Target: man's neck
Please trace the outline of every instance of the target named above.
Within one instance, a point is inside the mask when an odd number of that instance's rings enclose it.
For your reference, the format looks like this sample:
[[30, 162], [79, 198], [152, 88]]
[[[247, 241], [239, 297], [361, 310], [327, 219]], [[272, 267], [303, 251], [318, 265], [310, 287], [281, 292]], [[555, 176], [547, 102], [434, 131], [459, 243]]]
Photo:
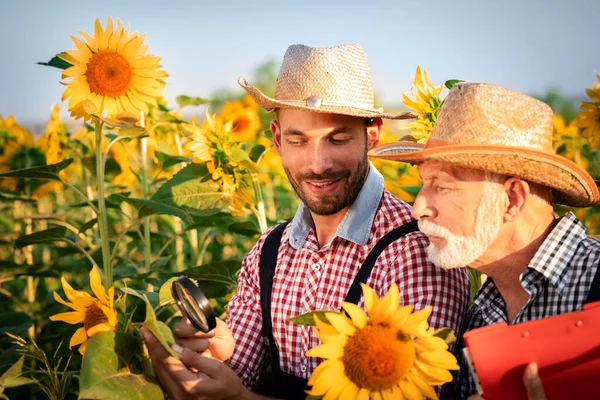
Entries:
[[319, 248], [330, 242], [334, 237], [339, 225], [350, 208], [347, 207], [337, 213], [332, 215], [317, 215], [311, 211], [312, 218]]
[[494, 282], [505, 302], [507, 316], [510, 324], [529, 300], [529, 294], [523, 289], [520, 277], [546, 238], [555, 226], [555, 220], [551, 217], [536, 222], [533, 226], [526, 224], [516, 225], [510, 237], [504, 240], [499, 238], [485, 255], [471, 266], [489, 276]]

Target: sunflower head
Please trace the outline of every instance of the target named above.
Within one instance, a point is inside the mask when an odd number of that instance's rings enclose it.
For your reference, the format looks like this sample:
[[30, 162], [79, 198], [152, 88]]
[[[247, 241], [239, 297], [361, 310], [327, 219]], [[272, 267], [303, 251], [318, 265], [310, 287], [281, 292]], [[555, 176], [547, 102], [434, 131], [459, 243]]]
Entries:
[[440, 94], [444, 87], [443, 85], [435, 86], [432, 81], [427, 72], [418, 66], [415, 74], [413, 78], [413, 86], [410, 91], [414, 98], [410, 98], [407, 94], [403, 94], [403, 104], [416, 112], [418, 116], [416, 120], [412, 122], [402, 125], [401, 129], [406, 130], [411, 130], [410, 133], [413, 139], [420, 143], [425, 143], [429, 137], [435, 123], [442, 104], [442, 100]]
[[154, 104], [164, 86], [164, 79], [167, 75], [159, 66], [160, 58], [147, 54], [148, 46], [143, 44], [147, 34], [129, 33], [129, 27], [124, 27], [118, 18], [116, 28], [110, 16], [103, 30], [99, 19], [95, 23], [93, 36], [85, 32], [80, 32], [83, 40], [72, 37], [76, 48], [60, 54], [58, 56], [71, 65], [63, 71], [62, 78], [70, 81], [63, 82], [67, 87], [63, 95], [63, 101], [69, 99], [68, 107], [72, 117], [88, 120], [93, 117], [83, 108], [83, 103], [86, 99], [92, 102], [100, 115], [106, 111], [110, 116], [125, 112], [137, 114], [141, 111], [148, 112], [147, 104]]
[[230, 135], [232, 140], [238, 142], [249, 142], [255, 137], [260, 127], [260, 118], [258, 112], [258, 108], [251, 98], [250, 101], [246, 100], [232, 100], [225, 103], [221, 112], [221, 117], [226, 121], [232, 123]]
[[428, 327], [427, 319], [432, 311], [430, 307], [413, 313], [413, 306], [399, 307], [399, 294], [397, 286], [393, 284], [387, 294], [381, 298], [367, 286], [363, 284], [363, 291], [367, 313], [353, 303], [343, 303], [343, 308], [348, 316], [337, 313], [326, 313], [328, 323], [315, 318], [317, 328], [313, 331], [323, 343], [306, 352], [308, 356], [320, 357], [326, 360], [317, 367], [308, 381], [312, 388], [308, 393], [315, 396], [325, 396], [329, 399], [364, 398], [386, 399], [395, 398], [420, 399], [424, 396], [437, 399], [433, 386], [448, 382], [452, 379], [449, 369], [458, 369], [455, 357], [447, 350], [448, 346], [444, 340], [433, 335], [433, 330]]
[[578, 119], [577, 126], [583, 129], [582, 135], [587, 138], [593, 150], [595, 150], [600, 144], [600, 75], [597, 75], [597, 81], [593, 83], [592, 87], [585, 90], [591, 101], [583, 101], [580, 107], [580, 111], [578, 115]]
[[70, 348], [76, 345], [81, 345], [78, 350], [83, 356], [87, 342], [90, 337], [99, 332], [112, 331], [116, 330], [117, 320], [117, 316], [114, 306], [114, 287], [109, 288], [107, 292], [102, 284], [100, 274], [97, 268], [93, 268], [90, 272], [90, 285], [95, 297], [91, 296], [87, 292], [74, 290], [69, 284], [64, 277], [61, 280], [64, 292], [69, 302], [65, 301], [54, 291], [54, 297], [56, 301], [66, 306], [70, 307], [73, 311], [57, 314], [50, 317], [51, 321], [62, 321], [71, 324], [84, 324], [74, 334], [70, 341]]

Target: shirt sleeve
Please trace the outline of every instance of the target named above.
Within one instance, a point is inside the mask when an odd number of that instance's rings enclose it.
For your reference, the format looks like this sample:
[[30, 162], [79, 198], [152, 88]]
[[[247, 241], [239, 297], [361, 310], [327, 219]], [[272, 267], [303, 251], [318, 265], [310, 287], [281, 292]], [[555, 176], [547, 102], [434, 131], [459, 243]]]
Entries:
[[228, 304], [228, 312], [227, 324], [234, 338], [235, 346], [233, 354], [229, 361], [229, 365], [238, 375], [246, 387], [252, 388], [258, 381], [266, 359], [267, 349], [263, 340], [262, 319], [260, 296], [260, 286], [259, 269], [260, 253], [265, 235], [261, 239], [243, 259], [238, 280], [237, 291]]

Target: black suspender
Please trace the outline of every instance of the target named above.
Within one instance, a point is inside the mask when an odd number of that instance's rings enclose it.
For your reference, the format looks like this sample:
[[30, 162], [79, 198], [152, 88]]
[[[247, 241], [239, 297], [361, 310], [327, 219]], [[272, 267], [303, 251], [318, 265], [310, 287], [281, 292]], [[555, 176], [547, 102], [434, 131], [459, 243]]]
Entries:
[[597, 268], [595, 276], [590, 288], [588, 292], [588, 295], [585, 302], [586, 304], [591, 302], [600, 301], [600, 264]]

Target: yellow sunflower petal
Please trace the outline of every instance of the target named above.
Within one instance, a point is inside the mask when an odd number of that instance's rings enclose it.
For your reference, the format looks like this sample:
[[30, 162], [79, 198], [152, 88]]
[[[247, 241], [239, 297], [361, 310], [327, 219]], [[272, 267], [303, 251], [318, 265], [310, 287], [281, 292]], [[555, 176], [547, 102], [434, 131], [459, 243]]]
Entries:
[[70, 340], [69, 347], [70, 349], [74, 346], [78, 345], [84, 342], [88, 339], [88, 336], [86, 335], [85, 328], [81, 327], [74, 333]]
[[109, 304], [108, 298], [103, 287], [99, 270], [94, 266], [90, 271], [89, 278], [90, 276], [90, 284], [92, 291], [99, 300], [104, 304]]
[[356, 329], [352, 324], [350, 320], [344, 315], [337, 313], [326, 313], [326, 318], [330, 321], [332, 326], [341, 333], [345, 335], [350, 336], [354, 334]]
[[[319, 345], [307, 351], [306, 355], [310, 357], [317, 357], [327, 359], [340, 358], [344, 353], [343, 345], [345, 344], [345, 339], [342, 343], [335, 342], [331, 342]], [[346, 338], [343, 335], [342, 338]]]
[[87, 334], [90, 338], [91, 337], [95, 334], [100, 332], [104, 332], [113, 331], [114, 327], [108, 324], [104, 323], [103, 324], [99, 324], [87, 330]]
[[363, 309], [352, 303], [344, 302], [342, 305], [343, 309], [347, 312], [355, 326], [360, 329], [364, 328], [367, 323], [368, 319]]
[[77, 311], [72, 311], [74, 312], [69, 312], [61, 313], [54, 315], [50, 317], [50, 320], [55, 321], [62, 321], [70, 324], [74, 324], [81, 323], [84, 321], [85, 315], [83, 312]]
[[405, 379], [404, 379], [400, 381], [399, 386], [404, 396], [407, 400], [422, 400], [423, 398], [422, 394], [418, 387], [412, 384], [412, 383]]

